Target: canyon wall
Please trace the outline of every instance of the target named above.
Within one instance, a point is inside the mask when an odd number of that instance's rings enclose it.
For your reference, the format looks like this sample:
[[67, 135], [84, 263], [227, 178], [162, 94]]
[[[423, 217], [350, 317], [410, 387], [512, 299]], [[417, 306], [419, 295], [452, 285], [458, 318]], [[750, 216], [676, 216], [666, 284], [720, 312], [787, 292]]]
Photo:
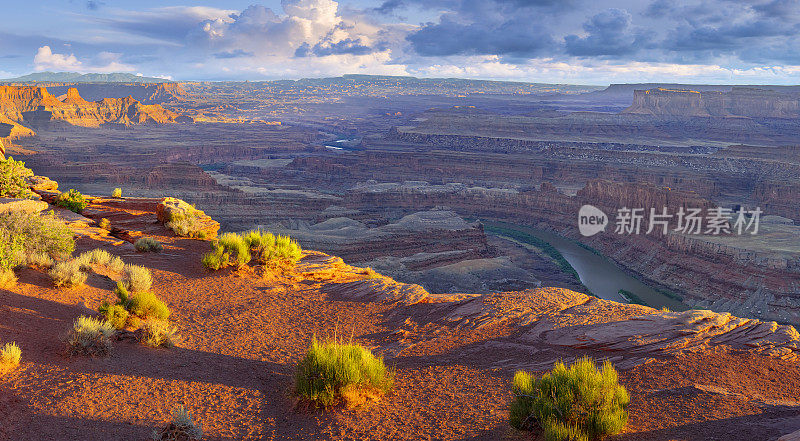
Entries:
[[737, 117], [760, 118], [800, 118], [800, 96], [796, 92], [790, 93], [784, 93], [768, 90], [749, 88], [733, 87], [729, 92], [709, 91], [680, 90], [659, 88], [646, 90], [635, 90], [632, 105], [623, 111], [623, 113], [649, 115], [664, 117]]

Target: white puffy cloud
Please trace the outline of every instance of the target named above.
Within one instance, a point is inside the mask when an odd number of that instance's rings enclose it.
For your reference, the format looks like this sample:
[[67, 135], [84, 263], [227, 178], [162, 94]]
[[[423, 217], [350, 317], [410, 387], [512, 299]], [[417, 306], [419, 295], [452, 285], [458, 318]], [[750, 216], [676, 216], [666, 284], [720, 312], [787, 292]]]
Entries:
[[91, 63], [87, 64], [81, 61], [73, 54], [64, 54], [54, 53], [49, 46], [43, 46], [38, 49], [34, 59], [34, 71], [67, 71], [84, 73], [89, 72], [109, 73], [110, 72], [126, 72], [134, 70], [131, 66], [119, 62], [120, 54], [108, 52], [100, 52], [95, 58], [96, 63]]

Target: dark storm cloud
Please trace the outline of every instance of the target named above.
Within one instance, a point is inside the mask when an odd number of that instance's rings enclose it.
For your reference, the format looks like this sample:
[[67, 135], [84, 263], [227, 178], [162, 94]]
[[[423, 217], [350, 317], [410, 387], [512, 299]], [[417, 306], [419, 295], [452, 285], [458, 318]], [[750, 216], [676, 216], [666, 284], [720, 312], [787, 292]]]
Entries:
[[426, 56], [471, 55], [506, 55], [516, 57], [531, 57], [545, 55], [556, 47], [556, 43], [547, 25], [549, 14], [557, 14], [555, 10], [563, 7], [569, 1], [535, 0], [465, 0], [452, 7], [453, 11], [442, 15], [437, 23], [426, 23], [418, 30], [408, 35], [407, 39], [418, 54]]
[[633, 29], [631, 15], [626, 11], [618, 9], [610, 9], [597, 14], [584, 24], [583, 27], [587, 35], [583, 38], [576, 35], [569, 35], [565, 37], [566, 48], [567, 54], [582, 57], [608, 55], [620, 56], [636, 53], [652, 36], [644, 31]]

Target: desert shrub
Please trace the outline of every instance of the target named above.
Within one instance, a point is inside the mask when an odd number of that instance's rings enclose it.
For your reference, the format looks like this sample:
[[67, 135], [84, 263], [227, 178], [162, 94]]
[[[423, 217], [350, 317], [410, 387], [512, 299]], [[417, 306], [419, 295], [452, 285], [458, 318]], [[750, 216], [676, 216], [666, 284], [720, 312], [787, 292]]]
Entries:
[[287, 236], [275, 236], [271, 233], [258, 230], [252, 230], [243, 234], [225, 233], [219, 236], [218, 240], [211, 244], [211, 251], [203, 256], [202, 262], [205, 267], [214, 270], [233, 265], [240, 267], [246, 264], [255, 256], [256, 261], [263, 264], [274, 261], [295, 263], [302, 256], [302, 249], [296, 241]]
[[144, 237], [137, 240], [134, 245], [137, 250], [143, 252], [160, 252], [163, 248], [160, 242], [155, 239], [148, 237]]
[[46, 253], [42, 252], [34, 252], [26, 256], [26, 265], [41, 268], [50, 268], [54, 265], [54, 261], [50, 255]]
[[0, 197], [21, 198], [29, 198], [31, 194], [26, 178], [29, 176], [33, 176], [33, 172], [29, 169], [25, 167], [25, 163], [21, 161], [15, 161], [10, 157], [4, 160], [0, 160]]
[[152, 437], [154, 441], [196, 441], [201, 440], [203, 436], [202, 425], [199, 423], [195, 423], [191, 416], [182, 405], [173, 409], [172, 413], [173, 421], [160, 431], [154, 431]]
[[55, 264], [48, 273], [56, 287], [67, 287], [65, 288], [75, 287], [83, 284], [87, 278], [87, 274], [84, 270], [80, 262], [75, 259], [72, 260], [64, 261]]
[[375, 397], [387, 392], [393, 384], [394, 373], [385, 366], [382, 358], [374, 356], [371, 351], [359, 345], [334, 342], [321, 343], [314, 338], [306, 354], [298, 364], [295, 376], [295, 393], [302, 401], [314, 406], [325, 407], [340, 404], [358, 404], [368, 397]]
[[230, 253], [234, 264], [239, 267], [247, 264], [251, 259], [250, 248], [248, 244], [242, 236], [235, 233], [224, 233], [219, 237], [218, 242], [226, 251]]
[[171, 212], [165, 225], [179, 236], [189, 237], [203, 239], [205, 238], [205, 233], [201, 219], [205, 217], [205, 213], [191, 205], [181, 212], [176, 210]]
[[142, 324], [138, 332], [138, 337], [140, 342], [147, 346], [155, 348], [160, 347], [170, 348], [175, 346], [179, 338], [176, 327], [172, 325], [166, 320], [152, 319], [147, 319]]
[[150, 270], [144, 267], [137, 265], [127, 264], [124, 266], [122, 282], [127, 290], [134, 293], [141, 292], [145, 292], [150, 290], [152, 286], [152, 276]]
[[17, 278], [13, 270], [10, 269], [0, 268], [0, 288], [9, 288], [15, 285], [17, 281]]
[[74, 189], [70, 189], [67, 193], [62, 193], [56, 198], [55, 203], [57, 205], [68, 209], [76, 213], [80, 213], [82, 211], [88, 206], [88, 202], [84, 196], [81, 193]]
[[129, 298], [128, 308], [129, 312], [143, 319], [152, 318], [163, 320], [167, 320], [170, 314], [169, 309], [164, 302], [151, 292], [147, 291], [145, 292], [138, 292]]
[[115, 188], [112, 193], [112, 197], [115, 198], [121, 198], [122, 196], [122, 192], [121, 188]]
[[100, 305], [99, 311], [105, 320], [117, 329], [123, 329], [127, 326], [130, 313], [123, 305], [117, 304], [111, 305], [106, 302]]
[[74, 322], [65, 339], [68, 347], [68, 353], [71, 355], [86, 355], [99, 356], [106, 355], [110, 352], [111, 346], [111, 337], [115, 332], [114, 326], [104, 320], [85, 316], [80, 316]]
[[74, 259], [80, 264], [83, 269], [87, 271], [91, 269], [91, 264], [96, 264], [104, 266], [115, 272], [122, 272], [125, 266], [123, 260], [119, 257], [113, 255], [107, 251], [100, 249], [93, 249], [93, 250], [85, 252]]
[[205, 268], [213, 270], [218, 270], [229, 265], [230, 255], [219, 243], [211, 243], [211, 251], [203, 255], [201, 262]]
[[275, 246], [270, 256], [269, 260], [277, 260], [295, 262], [301, 258], [302, 250], [299, 244], [289, 236], [279, 236], [276, 237]]
[[21, 349], [14, 341], [6, 344], [0, 349], [0, 372], [12, 369], [19, 365], [21, 358]]
[[103, 229], [108, 230], [112, 229], [111, 228], [111, 222], [107, 218], [103, 218], [98, 222], [98, 226]]
[[545, 441], [593, 440], [605, 435], [619, 433], [627, 423], [628, 415], [626, 409], [629, 402], [627, 391], [618, 382], [617, 372], [608, 360], [604, 361], [602, 369], [598, 370], [594, 362], [586, 356], [578, 360], [568, 368], [561, 362], [555, 363], [553, 370], [538, 379], [533, 375], [519, 370], [514, 377], [512, 387], [515, 397], [510, 406], [509, 415], [511, 426], [523, 430], [542, 429]]
[[66, 225], [51, 212], [43, 214], [18, 211], [12, 211], [0, 214], [0, 268], [9, 269], [25, 264], [29, 256], [41, 253], [56, 257], [65, 257], [70, 255], [74, 249], [73, 233]]

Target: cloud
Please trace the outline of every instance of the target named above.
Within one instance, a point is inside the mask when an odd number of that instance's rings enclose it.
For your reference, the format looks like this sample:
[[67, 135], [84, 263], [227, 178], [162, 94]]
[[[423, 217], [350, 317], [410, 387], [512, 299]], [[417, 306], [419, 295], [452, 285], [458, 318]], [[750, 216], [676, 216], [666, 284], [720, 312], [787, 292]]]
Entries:
[[632, 16], [626, 11], [612, 8], [595, 15], [583, 25], [586, 36], [569, 35], [565, 37], [566, 51], [569, 55], [584, 57], [589, 56], [612, 55], [618, 56], [632, 54], [638, 51], [641, 46], [649, 40], [650, 35], [641, 30], [635, 28], [632, 24]]
[[107, 73], [112, 72], [126, 72], [134, 70], [131, 66], [126, 65], [120, 62], [120, 54], [108, 52], [100, 52], [95, 58], [96, 63], [87, 64], [81, 61], [73, 54], [61, 54], [52, 52], [51, 46], [42, 46], [37, 51], [34, 57], [34, 71], [65, 71], [86, 73], [91, 72]]
[[240, 49], [228, 51], [222, 52], [218, 52], [213, 54], [214, 57], [220, 59], [229, 59], [246, 57], [250, 57], [254, 56], [254, 53], [244, 51]]
[[100, 1], [96, 0], [87, 0], [86, 5], [87, 9], [92, 10], [97, 10], [101, 7], [105, 5], [105, 2]]

